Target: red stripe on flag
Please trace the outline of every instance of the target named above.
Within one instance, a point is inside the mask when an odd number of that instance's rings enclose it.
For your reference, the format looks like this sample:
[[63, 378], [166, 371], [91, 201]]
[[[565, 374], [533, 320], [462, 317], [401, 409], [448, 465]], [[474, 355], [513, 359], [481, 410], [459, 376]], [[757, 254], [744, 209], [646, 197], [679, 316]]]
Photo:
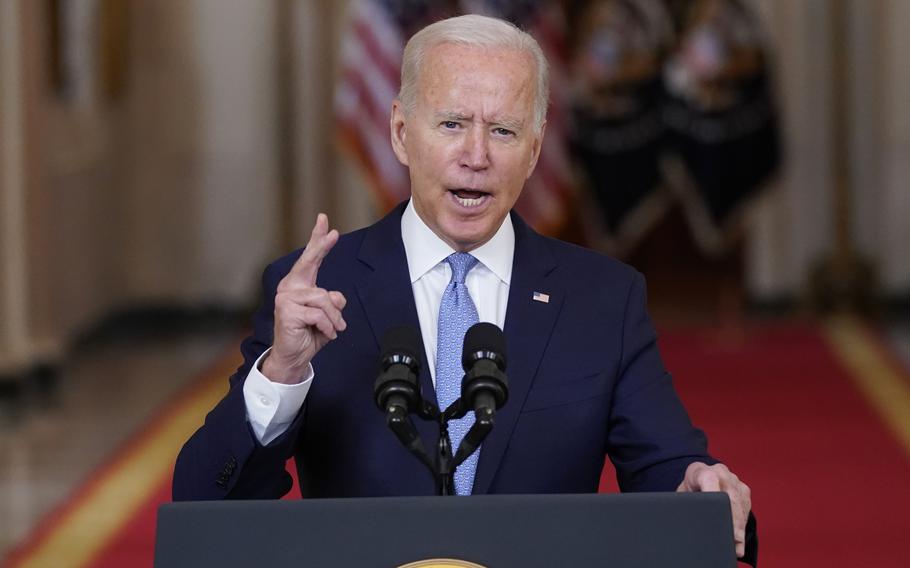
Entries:
[[392, 85], [398, 85], [400, 81], [400, 66], [398, 62], [391, 61], [385, 57], [382, 47], [375, 36], [373, 30], [369, 25], [358, 18], [354, 23], [355, 37], [363, 42], [364, 51], [370, 59], [380, 70], [387, 81]]
[[[356, 94], [358, 99], [366, 109], [370, 124], [374, 127], [387, 134], [389, 133], [389, 108], [381, 109], [371, 93], [372, 93], [363, 76], [353, 69], [346, 69], [343, 73], [345, 79], [348, 83], [348, 85]], [[351, 122], [360, 117], [350, 114], [346, 114], [341, 117], [344, 122]], [[363, 122], [357, 121], [352, 124], [354, 126], [362, 126]]]

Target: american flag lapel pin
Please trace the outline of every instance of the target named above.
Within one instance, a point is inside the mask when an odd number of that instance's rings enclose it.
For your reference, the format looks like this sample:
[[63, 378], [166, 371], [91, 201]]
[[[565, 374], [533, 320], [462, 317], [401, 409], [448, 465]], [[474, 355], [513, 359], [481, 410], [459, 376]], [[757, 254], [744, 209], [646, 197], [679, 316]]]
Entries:
[[534, 291], [532, 296], [532, 300], [544, 303], [549, 303], [550, 297], [549, 295], [538, 291]]

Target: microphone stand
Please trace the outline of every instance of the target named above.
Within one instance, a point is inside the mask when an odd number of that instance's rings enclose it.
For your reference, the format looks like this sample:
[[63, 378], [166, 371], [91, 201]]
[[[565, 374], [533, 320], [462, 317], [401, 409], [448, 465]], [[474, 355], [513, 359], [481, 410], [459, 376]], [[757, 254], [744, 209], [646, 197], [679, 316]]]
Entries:
[[[416, 413], [421, 419], [437, 421], [440, 425], [440, 439], [435, 460], [430, 458], [417, 431], [405, 404], [397, 405], [390, 405], [387, 410], [386, 419], [387, 425], [406, 449], [428, 468], [436, 483], [437, 494], [442, 495], [454, 494], [454, 484], [453, 477], [447, 482], [444, 472], [448, 473], [451, 461], [451, 450], [446, 425], [436, 406], [422, 399]], [[446, 492], [451, 485], [452, 491]], [[443, 428], [445, 432], [443, 437]]]
[[[437, 423], [439, 430], [435, 459], [431, 461], [421, 445], [419, 454], [412, 451], [428, 468], [433, 476], [435, 481], [436, 494], [440, 496], [449, 496], [456, 495], [454, 480], [454, 473], [456, 468], [465, 458], [458, 460], [453, 458], [452, 446], [448, 428], [448, 421], [452, 418], [453, 409], [460, 409], [462, 405], [460, 397], [444, 412], [439, 412], [437, 406], [425, 400], [417, 412], [418, 416], [426, 420], [431, 420]], [[466, 413], [462, 410], [461, 417]]]
[[[437, 405], [422, 398], [415, 380], [399, 376], [404, 370], [398, 367], [386, 369], [377, 381], [377, 404], [386, 410], [386, 423], [406, 449], [428, 468], [435, 481], [436, 494], [442, 496], [455, 495], [454, 475], [456, 468], [479, 448], [494, 426], [495, 411], [507, 399], [506, 376], [501, 370], [505, 363], [494, 360], [503, 357], [495, 352], [482, 352], [483, 360], [477, 361], [462, 379], [463, 394], [441, 413]], [[439, 434], [435, 455], [431, 460], [411, 418], [411, 412], [425, 420], [437, 422]], [[449, 421], [462, 418], [473, 409], [476, 419], [461, 441], [454, 455], [448, 425]], [[472, 402], [470, 407], [465, 396]]]
[[454, 483], [454, 473], [457, 464], [453, 463], [451, 440], [449, 434], [447, 421], [443, 414], [439, 414], [439, 425], [440, 433], [437, 446], [437, 452], [436, 459], [437, 467], [434, 473], [436, 480], [436, 491], [437, 495], [444, 496], [456, 495]]
[[493, 419], [495, 412], [488, 407], [475, 411], [475, 421], [459, 445], [457, 451], [453, 457], [451, 441], [448, 430], [448, 421], [464, 417], [470, 409], [460, 397], [450, 405], [439, 417], [440, 433], [437, 452], [437, 495], [455, 495], [454, 480], [454, 472], [481, 444], [493, 428]]
[[434, 465], [424, 447], [422, 442], [410, 417], [404, 407], [400, 406], [393, 406], [388, 410], [386, 420], [388, 426], [393, 432], [405, 448], [433, 472], [435, 471]]
[[465, 436], [454, 455], [448, 427], [448, 421], [465, 417], [469, 409], [460, 397], [443, 412], [439, 412], [436, 406], [424, 399], [416, 413], [421, 419], [436, 421], [439, 428], [439, 437], [434, 460], [427, 452], [409, 414], [404, 405], [393, 405], [388, 409], [386, 423], [406, 449], [428, 468], [435, 481], [436, 494], [442, 496], [456, 495], [454, 480], [454, 472], [481, 444], [493, 428], [494, 411], [488, 407], [475, 412], [475, 421]]

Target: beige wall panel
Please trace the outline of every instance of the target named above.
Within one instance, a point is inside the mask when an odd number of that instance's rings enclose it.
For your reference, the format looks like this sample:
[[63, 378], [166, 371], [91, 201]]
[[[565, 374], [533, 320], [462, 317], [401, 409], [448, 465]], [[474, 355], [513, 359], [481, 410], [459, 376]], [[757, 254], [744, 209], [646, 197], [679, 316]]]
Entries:
[[294, 140], [295, 144], [295, 234], [300, 246], [306, 243], [318, 212], [327, 212], [333, 226], [344, 232], [365, 226], [377, 218], [373, 200], [355, 164], [345, 156], [337, 143], [333, 110], [333, 95], [338, 73], [342, 39], [347, 21], [348, 0], [328, 3], [317, 0], [293, 0], [295, 56], [293, 66], [293, 83], [295, 106]]
[[200, 108], [202, 103], [191, 57], [193, 27], [191, 3], [178, 0], [167, 0], [159, 2], [136, 2], [132, 13], [133, 45], [129, 81], [129, 97], [125, 104], [124, 165], [122, 182], [116, 190], [121, 198], [121, 215], [125, 222], [120, 257], [125, 292], [132, 301], [144, 302], [177, 301], [182, 299], [184, 276], [192, 269], [199, 252], [199, 244], [194, 238], [199, 204], [195, 196], [201, 177], [198, 152], [201, 142]]
[[0, 275], [0, 366], [0, 373], [11, 373], [25, 363], [28, 357], [26, 300], [27, 301], [25, 244], [25, 200], [22, 138], [24, 134], [24, 110], [21, 57], [22, 51], [22, 38], [19, 27], [20, 11], [18, 1], [0, 2]]
[[883, 59], [885, 63], [884, 91], [886, 95], [884, 106], [883, 179], [882, 218], [884, 222], [881, 249], [884, 259], [882, 274], [883, 284], [890, 290], [900, 290], [905, 296], [910, 293], [910, 211], [910, 66], [907, 62], [907, 56], [910, 52], [910, 2], [903, 0], [886, 0], [884, 14], [885, 26]]
[[278, 211], [278, 171], [279, 160], [277, 124], [278, 85], [277, 70], [276, 2], [249, 2], [245, 0], [196, 0], [193, 4], [194, 39], [192, 53], [200, 99], [205, 103], [199, 108], [200, 142], [199, 155], [201, 179], [195, 199], [199, 216], [195, 220], [193, 239], [200, 244], [199, 257], [187, 283], [191, 297], [203, 301], [235, 303], [245, 301], [258, 289], [260, 272], [275, 253], [281, 229]]
[[756, 5], [765, 18], [776, 69], [776, 80], [782, 120], [784, 149], [784, 166], [774, 194], [768, 195], [754, 213], [747, 251], [747, 284], [750, 294], [759, 298], [772, 298], [801, 293], [813, 263], [828, 251], [832, 238], [830, 192], [832, 182], [830, 152], [830, 122], [831, 102], [829, 90], [831, 71], [828, 47], [830, 40], [826, 0], [757, 0]]
[[883, 55], [885, 24], [884, 4], [881, 0], [863, 1], [854, 1], [847, 4], [849, 19], [848, 67], [851, 80], [847, 103], [850, 111], [847, 126], [851, 135], [848, 144], [852, 210], [852, 235], [857, 251], [866, 258], [881, 258], [882, 226], [881, 222], [883, 190], [883, 123], [885, 102], [884, 81], [886, 72]]
[[254, 293], [259, 272], [274, 250], [277, 233], [274, 62], [274, 3], [252, 3], [240, 0], [169, 1], [137, 4], [133, 15], [135, 48], [128, 113], [126, 165], [123, 188], [123, 213], [128, 225], [122, 253], [127, 291], [131, 300], [141, 302], [214, 303], [245, 304]]
[[22, 24], [27, 48], [24, 56], [26, 93], [25, 134], [27, 207], [27, 230], [29, 335], [33, 358], [54, 360], [60, 357], [71, 335], [91, 325], [117, 301], [116, 287], [107, 281], [108, 270], [106, 263], [113, 251], [98, 219], [109, 219], [115, 203], [110, 194], [109, 135], [110, 117], [88, 99], [61, 99], [50, 89], [45, 3], [27, 2]]

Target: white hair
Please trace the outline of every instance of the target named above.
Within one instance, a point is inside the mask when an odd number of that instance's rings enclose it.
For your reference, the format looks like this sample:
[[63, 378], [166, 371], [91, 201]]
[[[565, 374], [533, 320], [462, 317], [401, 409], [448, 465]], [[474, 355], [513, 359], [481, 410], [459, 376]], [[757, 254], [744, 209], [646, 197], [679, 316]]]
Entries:
[[531, 56], [536, 65], [536, 93], [534, 109], [534, 129], [539, 133], [545, 120], [549, 95], [549, 74], [548, 63], [537, 41], [529, 34], [507, 21], [482, 15], [470, 14], [437, 21], [422, 29], [412, 36], [405, 46], [401, 72], [401, 86], [398, 97], [406, 113], [411, 113], [417, 105], [417, 84], [423, 61], [427, 52], [432, 48], [441, 44], [450, 43], [472, 47], [513, 49], [524, 52]]

